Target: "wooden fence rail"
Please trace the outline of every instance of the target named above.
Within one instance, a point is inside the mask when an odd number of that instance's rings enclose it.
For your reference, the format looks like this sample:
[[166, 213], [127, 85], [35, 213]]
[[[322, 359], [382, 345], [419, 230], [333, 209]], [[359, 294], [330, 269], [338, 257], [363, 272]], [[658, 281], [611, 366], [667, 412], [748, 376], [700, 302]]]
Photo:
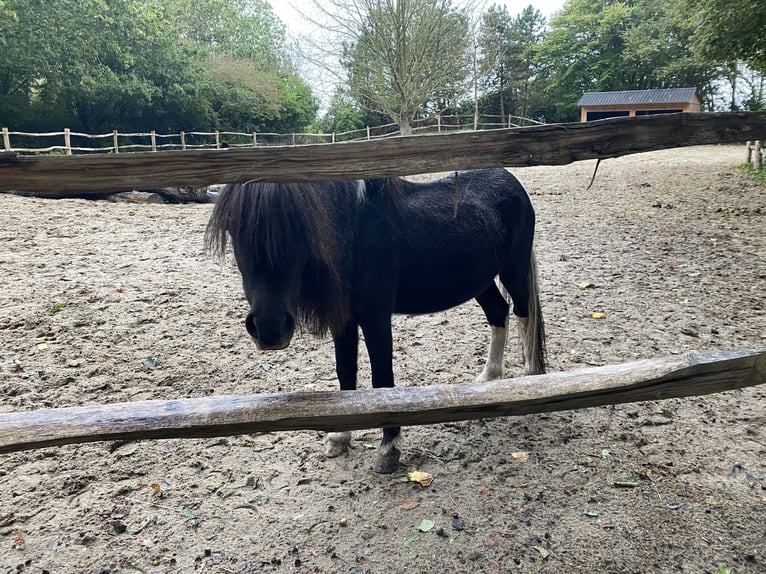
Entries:
[[92, 441], [208, 437], [271, 431], [304, 430], [338, 431], [397, 425], [421, 425], [452, 421], [568, 410], [603, 405], [701, 395], [737, 389], [766, 383], [766, 349], [756, 351], [737, 351], [688, 354], [615, 365], [480, 383], [385, 389], [362, 389], [354, 391], [324, 391], [214, 396], [189, 399], [147, 401], [51, 409], [0, 414], [0, 453]]
[[328, 144], [144, 153], [31, 157], [0, 151], [0, 191], [26, 191], [55, 196], [182, 186], [201, 186], [219, 183], [254, 181], [291, 182], [397, 176], [465, 169], [538, 165], [564, 165], [578, 160], [615, 158], [623, 155], [683, 146], [743, 142], [766, 132], [766, 112], [728, 112], [724, 113], [686, 113], [611, 119], [571, 124], [554, 124], [487, 131], [391, 138], [381, 140]]
[[[127, 151], [143, 151], [209, 149], [220, 149], [223, 142], [229, 147], [251, 147], [259, 145], [322, 143], [333, 143], [341, 141], [369, 140], [400, 135], [397, 124], [390, 123], [382, 125], [343, 132], [323, 133], [293, 132], [288, 134], [267, 132], [196, 131], [162, 134], [152, 130], [148, 132], [120, 132], [116, 130], [102, 134], [75, 133], [66, 127], [63, 131], [38, 133], [34, 132], [11, 131], [6, 127], [2, 128], [3, 151], [34, 154], [60, 152], [70, 155], [74, 152], [93, 153], [123, 153]], [[466, 125], [460, 116], [439, 115], [414, 121], [413, 133], [439, 133], [473, 128], [492, 129], [516, 127], [526, 125], [543, 125], [540, 121], [514, 116], [483, 116], [476, 122]], [[12, 145], [11, 138], [54, 138], [63, 143], [42, 147], [25, 147]], [[108, 140], [112, 144], [94, 147], [72, 145], [72, 138], [91, 140]], [[190, 136], [202, 142], [194, 144], [188, 142]]]

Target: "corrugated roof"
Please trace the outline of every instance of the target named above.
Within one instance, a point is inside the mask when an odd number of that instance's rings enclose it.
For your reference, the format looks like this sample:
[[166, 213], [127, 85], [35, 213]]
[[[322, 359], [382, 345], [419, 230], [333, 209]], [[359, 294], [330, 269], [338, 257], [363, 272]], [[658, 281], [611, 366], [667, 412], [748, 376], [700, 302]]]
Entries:
[[578, 106], [602, 106], [648, 104], [665, 104], [686, 103], [692, 101], [696, 94], [696, 88], [674, 88], [670, 89], [638, 90], [604, 92], [585, 92], [578, 102]]

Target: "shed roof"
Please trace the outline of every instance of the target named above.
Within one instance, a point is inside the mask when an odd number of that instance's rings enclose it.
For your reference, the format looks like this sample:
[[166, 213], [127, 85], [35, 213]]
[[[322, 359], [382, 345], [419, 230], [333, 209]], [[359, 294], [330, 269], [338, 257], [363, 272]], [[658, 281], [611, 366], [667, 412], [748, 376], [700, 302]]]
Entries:
[[585, 92], [578, 102], [578, 106], [602, 106], [648, 104], [667, 104], [686, 103], [696, 99], [696, 88], [685, 88], [658, 89], [648, 90], [636, 90], [605, 92]]

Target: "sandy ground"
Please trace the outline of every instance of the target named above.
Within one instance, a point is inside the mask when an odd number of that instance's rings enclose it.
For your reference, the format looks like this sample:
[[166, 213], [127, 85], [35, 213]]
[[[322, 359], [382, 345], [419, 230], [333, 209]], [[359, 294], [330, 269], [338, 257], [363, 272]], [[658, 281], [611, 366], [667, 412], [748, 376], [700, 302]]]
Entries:
[[[184, 573], [317, 572], [321, 573], [596, 572], [766, 572], [766, 389], [759, 387], [711, 396], [405, 429], [401, 471], [386, 477], [371, 472], [380, 431], [357, 431], [348, 455], [326, 461], [319, 432], [297, 432], [205, 439], [94, 443], [0, 455], [0, 573]], [[242, 324], [246, 309], [235, 265], [211, 260], [202, 252], [202, 237], [211, 205], [133, 205], [81, 200], [42, 200], [0, 194], [0, 413], [49, 407], [250, 392], [336, 388], [331, 341], [301, 336], [285, 351], [261, 353], [249, 342]], [[595, 162], [514, 170], [528, 185], [538, 214], [537, 248], [551, 372], [695, 351], [766, 348], [766, 190], [749, 182], [734, 168], [743, 154], [740, 147], [711, 146], [642, 154], [603, 162], [592, 189], [586, 190]], [[470, 381], [482, 368], [489, 335], [478, 306], [472, 302], [442, 315], [395, 318], [395, 377], [406, 386]], [[516, 340], [511, 340], [506, 365], [511, 376], [521, 373]], [[428, 471], [435, 480], [426, 488], [406, 481], [407, 471]], [[370, 386], [365, 365], [360, 385]]]

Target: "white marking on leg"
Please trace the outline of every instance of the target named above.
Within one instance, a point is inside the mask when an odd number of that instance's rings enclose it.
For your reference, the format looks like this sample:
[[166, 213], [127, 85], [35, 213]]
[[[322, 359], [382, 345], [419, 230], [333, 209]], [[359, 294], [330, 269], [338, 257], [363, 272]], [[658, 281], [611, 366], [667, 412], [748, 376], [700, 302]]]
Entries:
[[324, 449], [325, 455], [329, 458], [337, 457], [344, 453], [348, 447], [351, 439], [351, 433], [347, 431], [345, 432], [334, 432], [328, 433], [325, 439]]
[[491, 326], [491, 338], [486, 365], [482, 373], [476, 378], [476, 382], [485, 382], [503, 377], [503, 357], [506, 340], [507, 328], [501, 327]]

